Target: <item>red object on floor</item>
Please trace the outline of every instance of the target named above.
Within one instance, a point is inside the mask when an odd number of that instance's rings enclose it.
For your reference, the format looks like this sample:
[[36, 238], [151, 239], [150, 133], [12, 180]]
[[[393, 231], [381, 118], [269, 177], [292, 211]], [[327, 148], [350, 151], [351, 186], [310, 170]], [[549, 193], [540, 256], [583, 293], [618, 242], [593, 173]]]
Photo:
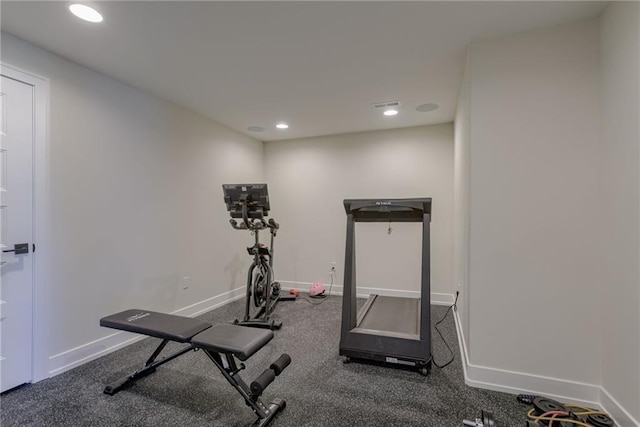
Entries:
[[290, 289], [289, 292], [291, 294], [297, 296], [295, 297], [299, 297], [300, 293], [299, 291], [294, 289]]

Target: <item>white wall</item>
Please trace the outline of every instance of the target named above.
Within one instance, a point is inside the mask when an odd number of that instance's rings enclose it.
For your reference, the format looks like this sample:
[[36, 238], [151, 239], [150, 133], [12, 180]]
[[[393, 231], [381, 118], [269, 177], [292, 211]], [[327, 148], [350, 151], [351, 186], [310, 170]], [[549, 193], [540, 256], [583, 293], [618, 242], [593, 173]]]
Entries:
[[[329, 262], [337, 261], [337, 284], [342, 285], [345, 242], [346, 216], [342, 201], [347, 198], [376, 198], [433, 197], [433, 210], [431, 228], [431, 268], [432, 293], [455, 293], [452, 281], [453, 173], [453, 124], [439, 125], [272, 142], [265, 143], [265, 160], [274, 218], [283, 225], [276, 246], [276, 276], [281, 281], [306, 284], [317, 281], [328, 283]], [[392, 224], [393, 232], [387, 235], [388, 224], [359, 224], [356, 228], [358, 263], [358, 287], [417, 291], [420, 278], [419, 237], [421, 227], [417, 224]]]
[[[601, 26], [601, 51], [602, 143], [600, 167], [602, 172], [602, 215], [599, 222], [604, 234], [603, 271], [599, 295], [602, 327], [602, 383], [604, 390], [633, 416], [640, 425], [640, 273], [639, 269], [640, 221], [640, 148], [640, 4], [636, 2], [615, 2], [608, 7], [602, 17]], [[617, 414], [619, 419], [623, 419], [623, 414]]]
[[[50, 274], [50, 353], [52, 370], [61, 369], [81, 356], [90, 356], [96, 347], [88, 344], [114, 332], [97, 326], [99, 318], [122, 309], [137, 307], [170, 312], [204, 301], [243, 286], [247, 258], [242, 237], [229, 226], [220, 187], [225, 182], [264, 181], [263, 143], [239, 134], [214, 122], [93, 71], [70, 62], [3, 32], [1, 61], [50, 79], [51, 94], [50, 141]], [[181, 280], [186, 275], [190, 278], [187, 290]]]
[[468, 301], [470, 362], [490, 373], [485, 381], [503, 381], [497, 376], [515, 374], [519, 379], [511, 385], [514, 391], [528, 387], [541, 393], [565, 395], [586, 386], [600, 383], [600, 319], [601, 235], [599, 185], [599, 29], [597, 20], [474, 43], [470, 49], [471, 90], [470, 95], [470, 214]]

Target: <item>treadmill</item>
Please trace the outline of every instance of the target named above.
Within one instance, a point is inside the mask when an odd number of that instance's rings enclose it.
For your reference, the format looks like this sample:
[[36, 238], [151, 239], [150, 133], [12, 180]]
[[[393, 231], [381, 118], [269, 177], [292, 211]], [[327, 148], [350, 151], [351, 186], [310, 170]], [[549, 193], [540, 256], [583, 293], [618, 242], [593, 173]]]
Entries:
[[[417, 369], [422, 375], [427, 375], [431, 368], [430, 288], [430, 236], [431, 198], [412, 198], [410, 199], [350, 199], [344, 200], [347, 222], [341, 333], [339, 354], [344, 356], [345, 363], [355, 360], [379, 362]], [[355, 222], [422, 222], [422, 262], [421, 297], [417, 299], [413, 298], [393, 297], [371, 294], [361, 310], [356, 310]]]

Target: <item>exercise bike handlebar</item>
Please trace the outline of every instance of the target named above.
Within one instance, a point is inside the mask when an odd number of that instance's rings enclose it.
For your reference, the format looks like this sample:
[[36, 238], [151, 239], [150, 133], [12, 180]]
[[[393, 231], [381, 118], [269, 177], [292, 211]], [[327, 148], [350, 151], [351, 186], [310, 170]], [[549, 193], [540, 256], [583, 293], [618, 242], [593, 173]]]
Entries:
[[247, 228], [244, 222], [240, 222], [238, 225], [238, 222], [234, 219], [230, 219], [229, 221], [232, 227], [237, 230], [246, 230]]
[[268, 222], [261, 218], [253, 218], [246, 221], [239, 222], [234, 219], [230, 219], [229, 221], [232, 227], [237, 230], [261, 230], [269, 228], [275, 231], [280, 229], [280, 225], [271, 218], [269, 218]]
[[279, 224], [274, 221], [273, 218], [270, 218], [268, 221], [268, 227], [270, 228], [274, 228], [272, 229], [277, 230], [280, 228]]
[[265, 229], [271, 226], [262, 218], [254, 218], [246, 221], [239, 222], [234, 219], [230, 219], [229, 221], [231, 225], [234, 229], [241, 230], [252, 230], [252, 231]]

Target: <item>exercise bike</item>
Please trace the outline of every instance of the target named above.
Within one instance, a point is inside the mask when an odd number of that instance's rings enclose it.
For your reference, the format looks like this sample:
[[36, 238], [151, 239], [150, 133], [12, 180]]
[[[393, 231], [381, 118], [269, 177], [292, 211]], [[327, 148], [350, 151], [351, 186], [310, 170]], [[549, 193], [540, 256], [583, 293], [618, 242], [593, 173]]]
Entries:
[[[273, 265], [274, 249], [274, 239], [280, 226], [272, 219], [264, 220], [269, 210], [269, 204], [266, 184], [243, 184], [241, 185], [223, 185], [227, 208], [231, 216], [230, 223], [233, 228], [239, 230], [249, 230], [255, 239], [253, 246], [247, 247], [247, 253], [253, 257], [253, 261], [248, 271], [246, 291], [245, 310], [243, 320], [234, 320], [234, 324], [276, 330], [281, 328], [283, 322], [276, 322], [270, 317], [279, 301], [288, 300], [296, 300], [294, 295], [280, 295], [281, 285], [274, 281]], [[269, 229], [270, 235], [270, 243], [268, 247], [261, 243], [259, 236], [260, 231]], [[243, 218], [240, 223], [233, 218]]]

